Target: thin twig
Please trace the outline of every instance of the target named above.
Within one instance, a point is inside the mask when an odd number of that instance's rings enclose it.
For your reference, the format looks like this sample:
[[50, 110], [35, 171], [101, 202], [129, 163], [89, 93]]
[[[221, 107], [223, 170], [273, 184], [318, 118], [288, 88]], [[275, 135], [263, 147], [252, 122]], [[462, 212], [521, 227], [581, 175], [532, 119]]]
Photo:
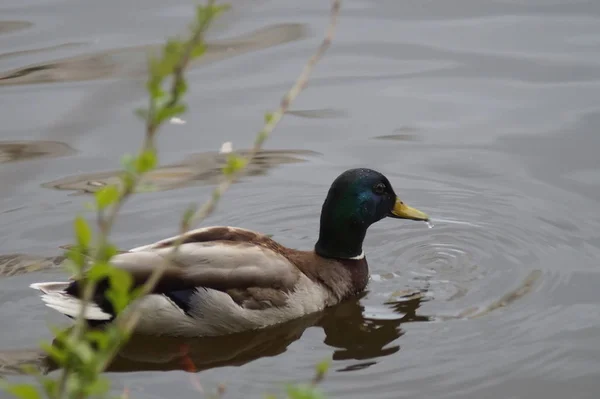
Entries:
[[[317, 63], [330, 46], [332, 42], [337, 24], [337, 20], [341, 6], [341, 0], [332, 0], [329, 24], [324, 38], [317, 50], [310, 58], [292, 87], [283, 97], [277, 110], [270, 116], [255, 140], [253, 148], [245, 158], [247, 166], [261, 149], [263, 144], [277, 126], [291, 104], [304, 89], [307, 85], [311, 73]], [[190, 225], [198, 223], [210, 215], [214, 210], [219, 199], [238, 177], [247, 169], [245, 167], [224, 177], [223, 181], [214, 189], [210, 198], [207, 202], [197, 209], [192, 218], [190, 223], [182, 223], [181, 233], [176, 241], [173, 249], [161, 264], [155, 268], [150, 276], [141, 289], [140, 296], [145, 295], [151, 292], [160, 280], [164, 272], [171, 263], [173, 257], [184, 239], [184, 235], [189, 229]], [[137, 324], [141, 315], [139, 311], [123, 312], [116, 319], [117, 326], [126, 334], [130, 334]], [[115, 348], [111, 355], [106, 358], [105, 368], [119, 349]]]
[[[341, 6], [341, 0], [333, 0], [330, 15], [330, 22], [325, 37], [315, 53], [312, 55], [294, 84], [282, 99], [278, 109], [269, 117], [267, 122], [257, 136], [253, 147], [246, 159], [246, 166], [250, 163], [261, 149], [264, 142], [271, 134], [289, 108], [291, 104], [304, 89], [307, 85], [311, 73], [317, 63], [330, 46], [333, 39], [337, 24], [337, 20]], [[197, 224], [213, 213], [220, 198], [223, 194], [245, 170], [244, 168], [224, 178], [213, 192], [211, 198], [197, 210], [191, 220], [191, 224]]]
[[[171, 96], [168, 106], [173, 106], [178, 103], [180, 94], [178, 88], [184, 81], [183, 74], [191, 59], [194, 49], [203, 39], [204, 32], [208, 29], [213, 16], [212, 14], [205, 17], [194, 30], [192, 37], [188, 42], [178, 63], [174, 68], [174, 76], [170, 90]], [[135, 174], [123, 188], [123, 192], [117, 202], [110, 208], [110, 212], [105, 216], [102, 210], [98, 210], [97, 221], [99, 232], [99, 239], [98, 248], [104, 249], [108, 243], [108, 238], [116, 220], [118, 214], [125, 203], [134, 192], [141, 179], [143, 174]], [[79, 341], [85, 332], [85, 314], [93, 297], [97, 285], [96, 281], [86, 281], [81, 299], [81, 304], [75, 324], [70, 336], [75, 342]], [[156, 109], [156, 102], [150, 97], [148, 112], [146, 116], [146, 132], [142, 152], [155, 150], [155, 137], [158, 126], [154, 120]], [[58, 396], [62, 398], [70, 371], [69, 367], [64, 367], [58, 382]], [[95, 258], [104, 260], [106, 253], [96, 253]], [[216, 0], [208, 0], [207, 5], [210, 9], [214, 4]]]
[[[79, 341], [85, 332], [86, 319], [85, 314], [93, 297], [97, 285], [96, 281], [90, 280], [84, 286], [80, 309], [76, 318], [74, 327], [70, 334], [71, 339], [75, 342]], [[118, 202], [114, 204], [109, 215], [105, 218], [102, 211], [98, 211], [98, 223], [100, 232], [99, 239], [100, 239], [99, 248], [105, 248], [107, 243], [108, 237], [113, 226], [120, 209], [126, 200], [133, 192], [132, 188], [128, 187]], [[70, 371], [69, 367], [64, 367], [61, 374], [58, 385], [58, 397], [62, 397]], [[134, 188], [138, 181], [134, 181], [133, 189]], [[84, 273], [82, 268], [81, 273]]]
[[[212, 15], [208, 15], [199, 23], [197, 28], [189, 42], [193, 45], [191, 45], [186, 47], [180, 60], [174, 69], [174, 74], [173, 81], [170, 92], [171, 92], [171, 98], [167, 106], [168, 107], [175, 105], [179, 101], [180, 93], [177, 89], [184, 81], [184, 73], [192, 57], [195, 46], [199, 43], [203, 42], [203, 37], [212, 19]], [[215, 0], [207, 0], [207, 8], [210, 9], [214, 6]]]
[[[245, 166], [249, 165], [257, 154], [261, 149], [263, 144], [277, 126], [291, 104], [307, 85], [311, 73], [317, 63], [330, 46], [334, 36], [337, 20], [341, 6], [341, 0], [332, 0], [332, 4], [329, 25], [325, 37], [315, 53], [311, 57], [305, 66], [303, 70], [292, 87], [284, 96], [280, 103], [279, 107], [269, 118], [257, 136], [253, 147], [249, 153], [245, 158]], [[176, 251], [181, 243], [185, 238], [184, 236], [190, 226], [199, 223], [207, 217], [213, 212], [221, 196], [226, 192], [236, 179], [242, 175], [248, 169], [244, 167], [228, 175], [224, 176], [223, 180], [213, 191], [209, 200], [196, 210], [189, 223], [182, 223], [182, 231], [175, 243], [172, 253]], [[149, 293], [159, 280], [162, 274], [162, 270], [159, 275], [156, 270], [146, 283]]]

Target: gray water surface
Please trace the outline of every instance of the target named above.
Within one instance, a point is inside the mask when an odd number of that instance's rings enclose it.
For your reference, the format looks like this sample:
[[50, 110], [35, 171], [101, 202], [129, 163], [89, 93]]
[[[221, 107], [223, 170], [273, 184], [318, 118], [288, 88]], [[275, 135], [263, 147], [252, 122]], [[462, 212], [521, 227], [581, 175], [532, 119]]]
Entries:
[[[365, 245], [372, 275], [367, 295], [320, 314], [266, 331], [222, 339], [189, 341], [136, 337], [109, 372], [116, 393], [128, 388], [132, 398], [198, 398], [198, 384], [210, 391], [223, 382], [230, 397], [263, 397], [264, 392], [280, 392], [285, 382], [308, 381], [320, 359], [335, 359], [323, 389], [333, 398], [598, 398], [600, 388], [600, 1], [345, 0], [334, 44], [316, 70], [311, 81], [271, 139], [252, 175], [235, 184], [206, 224], [237, 225], [267, 233], [285, 245], [307, 249], [316, 241], [321, 203], [332, 180], [345, 169], [365, 166], [385, 172], [404, 201], [432, 215], [434, 228], [415, 222], [382, 221], [370, 228]], [[109, 181], [123, 153], [133, 151], [141, 144], [142, 126], [131, 111], [144, 104], [145, 53], [188, 26], [193, 10], [193, 1], [107, 0], [98, 3], [69, 0], [4, 0], [0, 6], [0, 259], [5, 262], [52, 265], [54, 269], [0, 277], [0, 350], [29, 350], [51, 335], [46, 325], [69, 322], [43, 305], [28, 285], [33, 282], [66, 278], [53, 260], [72, 238], [72, 219], [96, 188]], [[209, 34], [209, 54], [190, 69], [189, 111], [183, 124], [166, 125], [159, 140], [163, 168], [154, 176], [162, 190], [141, 195], [126, 205], [113, 238], [125, 249], [175, 234], [179, 216], [190, 203], [206, 200], [221, 161], [217, 153], [223, 142], [232, 141], [236, 150], [249, 148], [266, 112], [274, 109], [320, 41], [328, 19], [329, 2], [313, 0], [296, 1], [237, 0]], [[198, 373], [189, 373], [191, 361]]]

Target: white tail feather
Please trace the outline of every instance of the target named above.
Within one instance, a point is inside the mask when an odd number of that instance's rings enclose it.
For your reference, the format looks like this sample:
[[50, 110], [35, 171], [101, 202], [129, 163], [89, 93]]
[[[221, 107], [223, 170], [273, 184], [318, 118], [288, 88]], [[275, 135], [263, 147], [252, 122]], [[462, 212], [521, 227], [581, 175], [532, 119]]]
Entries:
[[[82, 301], [79, 299], [66, 293], [64, 290], [68, 287], [69, 283], [65, 282], [46, 282], [42, 283], [35, 283], [30, 285], [31, 288], [41, 291], [43, 294], [41, 298], [47, 306], [56, 310], [61, 313], [74, 318], [78, 317], [81, 307]], [[84, 317], [88, 320], [110, 320], [112, 316], [104, 311], [97, 305], [90, 303], [86, 308]]]

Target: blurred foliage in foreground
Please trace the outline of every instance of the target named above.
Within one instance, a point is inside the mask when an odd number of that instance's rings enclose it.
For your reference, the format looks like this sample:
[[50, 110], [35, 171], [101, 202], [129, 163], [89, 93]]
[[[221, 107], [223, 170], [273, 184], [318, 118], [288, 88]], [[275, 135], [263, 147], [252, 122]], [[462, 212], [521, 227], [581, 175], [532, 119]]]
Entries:
[[[159, 163], [155, 137], [160, 127], [166, 122], [183, 114], [187, 108], [183, 100], [188, 88], [184, 73], [190, 61], [203, 55], [206, 48], [204, 34], [214, 20], [229, 8], [209, 0], [207, 4], [198, 6], [188, 36], [183, 39], [169, 39], [163, 47], [160, 56], [150, 56], [146, 88], [149, 99], [147, 107], [135, 111], [145, 121], [145, 133], [142, 147], [136, 155], [124, 155], [118, 183], [106, 186], [95, 193], [93, 203], [88, 204], [88, 208], [95, 213], [96, 223], [95, 230], [81, 214], [74, 218], [74, 244], [67, 251], [66, 269], [77, 279], [84, 279], [81, 295], [83, 304], [72, 328], [65, 330], [53, 328], [54, 343], [45, 342], [40, 345], [48, 357], [61, 368], [54, 379], [31, 367], [26, 370], [38, 383], [12, 383], [0, 380], [0, 388], [20, 399], [85, 399], [93, 397], [108, 397], [111, 383], [102, 373], [122, 346], [127, 342], [140, 316], [135, 309], [135, 299], [149, 292], [169, 265], [169, 256], [162, 267], [158, 267], [143, 285], [135, 287], [129, 274], [110, 265], [111, 258], [118, 253], [118, 248], [110, 242], [109, 236], [123, 204], [140, 189], [139, 184], [143, 176], [155, 169]], [[200, 206], [194, 206], [185, 211], [180, 223], [180, 233], [184, 232], [213, 212], [219, 199], [236, 177], [241, 174], [273, 130], [293, 100], [306, 85], [310, 71], [330, 44], [340, 6], [340, 0], [333, 0], [331, 23], [326, 37], [316, 54], [311, 58], [293, 87], [283, 98], [278, 111], [265, 115], [265, 126], [256, 137], [253, 151], [245, 157], [230, 153], [222, 170], [223, 180], [215, 189], [209, 201]], [[90, 328], [85, 319], [85, 313], [97, 285], [108, 281], [107, 296], [118, 315], [114, 321], [100, 330]], [[316, 374], [311, 383], [287, 386], [287, 396], [291, 399], [311, 399], [324, 398], [317, 388], [328, 368], [328, 362], [317, 365]], [[223, 396], [225, 390], [218, 390], [217, 397]], [[177, 244], [172, 253], [179, 250]]]

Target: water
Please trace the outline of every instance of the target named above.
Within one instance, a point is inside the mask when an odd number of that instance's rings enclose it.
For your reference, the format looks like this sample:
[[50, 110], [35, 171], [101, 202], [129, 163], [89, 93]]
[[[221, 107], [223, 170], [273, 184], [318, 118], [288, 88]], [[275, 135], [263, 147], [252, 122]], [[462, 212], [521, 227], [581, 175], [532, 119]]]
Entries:
[[[459, 0], [430, 2], [345, 0], [334, 44], [314, 73], [314, 78], [276, 131], [253, 175], [234, 185], [207, 224], [237, 225], [268, 233], [285, 245], [309, 249], [315, 241], [320, 207], [331, 180], [348, 167], [369, 166], [385, 173], [405, 202], [430, 214], [433, 223], [384, 221], [370, 228], [365, 246], [373, 277], [365, 296], [304, 320], [264, 332], [225, 339], [181, 341], [138, 337], [116, 362], [110, 375], [117, 393], [127, 388], [134, 398], [198, 397], [199, 384], [205, 391], [225, 383], [229, 397], [261, 397], [264, 392], [280, 392], [285, 382], [309, 380], [313, 365], [324, 358], [334, 358], [333, 368], [322, 388], [334, 398], [596, 398], [600, 389], [598, 362], [600, 355], [600, 156], [600, 2], [529, 0], [519, 2]], [[189, 21], [191, 6], [187, 1], [108, 0], [103, 2], [8, 0], [0, 4], [0, 140], [0, 259], [19, 275], [0, 278], [0, 349], [17, 351], [3, 355], [15, 360], [27, 356], [40, 339], [50, 339], [47, 324], [68, 322], [42, 305], [28, 283], [65, 277], [55, 266], [60, 247], [71, 240], [71, 219], [96, 189], [109, 181], [123, 152], [135, 150], [141, 141], [141, 126], [130, 111], [143, 104], [144, 50], [181, 30]], [[159, 142], [164, 167], [152, 177], [161, 191], [141, 195], [126, 206], [114, 236], [121, 247], [132, 247], [174, 234], [178, 217], [191, 202], [205, 200], [222, 159], [218, 152], [227, 141], [237, 150], [249, 148], [267, 110], [272, 110], [319, 42], [327, 20], [328, 5], [321, 1], [239, 1], [210, 34], [210, 56], [191, 70], [190, 112], [164, 129]], [[186, 373], [192, 362], [198, 373]], [[30, 271], [51, 265], [50, 271]]]

